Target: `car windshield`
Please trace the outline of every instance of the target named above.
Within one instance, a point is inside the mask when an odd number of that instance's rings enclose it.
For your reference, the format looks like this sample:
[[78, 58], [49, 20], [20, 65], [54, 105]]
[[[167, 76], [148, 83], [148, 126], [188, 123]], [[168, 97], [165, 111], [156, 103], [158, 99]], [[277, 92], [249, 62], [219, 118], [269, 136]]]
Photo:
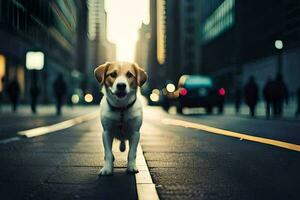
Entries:
[[204, 87], [209, 88], [213, 87], [213, 83], [211, 78], [210, 77], [202, 76], [188, 76], [188, 77], [185, 82], [184, 85], [185, 88], [193, 89], [195, 88]]

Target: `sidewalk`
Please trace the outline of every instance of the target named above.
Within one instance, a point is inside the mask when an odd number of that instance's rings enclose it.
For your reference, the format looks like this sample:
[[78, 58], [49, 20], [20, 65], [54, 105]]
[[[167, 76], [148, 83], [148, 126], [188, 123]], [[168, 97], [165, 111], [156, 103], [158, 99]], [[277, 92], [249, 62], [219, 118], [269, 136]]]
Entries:
[[[244, 103], [241, 104], [239, 113], [236, 113], [234, 103], [228, 102], [230, 103], [225, 103], [223, 115], [228, 116], [232, 116], [247, 117], [250, 115], [248, 106]], [[298, 118], [295, 117], [295, 113], [297, 108], [297, 105], [295, 101], [290, 101], [288, 105], [284, 104], [283, 115], [281, 118], [274, 118], [271, 116], [270, 120], [271, 119], [296, 120], [300, 119], [300, 117]], [[257, 104], [256, 109], [256, 113], [255, 117], [258, 118], [266, 118], [266, 116], [265, 103], [261, 101]], [[187, 108], [189, 109], [184, 109], [184, 113], [189, 115], [190, 114], [206, 114], [205, 109], [203, 108]], [[172, 114], [176, 114], [176, 109], [177, 108], [173, 107], [168, 111]], [[217, 108], [214, 108], [214, 114], [217, 114]], [[272, 111], [271, 110], [271, 115], [272, 115]]]
[[126, 174], [126, 164], [127, 152], [121, 153], [118, 149], [118, 144], [114, 144], [115, 166], [115, 175], [108, 177], [98, 177], [99, 170], [103, 164], [103, 150], [100, 125], [97, 119], [54, 133], [30, 139], [24, 139], [4, 145], [0, 145], [0, 155], [1, 159], [0, 172], [0, 189], [1, 199], [65, 199], [128, 199], [132, 200], [137, 199], [135, 176]]
[[[6, 115], [25, 116], [38, 116], [42, 117], [47, 116], [55, 116], [56, 114], [56, 109], [54, 104], [46, 105], [38, 105], [37, 108], [37, 112], [36, 114], [32, 114], [31, 110], [30, 105], [26, 104], [23, 104], [19, 105], [16, 113], [11, 112], [11, 107], [9, 104], [5, 104], [0, 107], [0, 118], [2, 115]], [[83, 112], [87, 112], [89, 109], [90, 111], [98, 107], [97, 105], [93, 106], [88, 106], [78, 105], [70, 106], [66, 105], [62, 107], [62, 116], [66, 116], [77, 115], [83, 114]]]
[[[295, 101], [290, 101], [288, 105], [284, 104], [283, 114], [282, 119], [286, 119], [295, 120], [300, 119], [295, 117], [295, 113], [297, 108], [297, 105]], [[261, 118], [265, 118], [266, 116], [266, 114], [265, 103], [261, 101], [257, 104], [256, 111], [256, 117]], [[224, 110], [225, 115], [236, 115], [235, 108], [234, 104], [232, 103], [227, 103]], [[242, 105], [241, 103], [240, 112], [237, 114], [240, 116], [249, 116], [249, 109], [247, 105], [243, 103]], [[271, 109], [271, 113], [272, 115], [272, 111]]]
[[62, 111], [63, 111], [61, 116], [56, 116], [55, 108], [54, 105], [47, 105], [39, 106], [37, 114], [31, 114], [30, 106], [26, 105], [21, 105], [16, 113], [12, 113], [9, 105], [5, 105], [0, 113], [0, 140], [17, 136], [17, 132], [26, 130], [37, 127], [49, 125], [77, 117], [81, 115], [87, 114], [99, 108], [96, 106], [79, 106], [69, 107], [65, 106]]

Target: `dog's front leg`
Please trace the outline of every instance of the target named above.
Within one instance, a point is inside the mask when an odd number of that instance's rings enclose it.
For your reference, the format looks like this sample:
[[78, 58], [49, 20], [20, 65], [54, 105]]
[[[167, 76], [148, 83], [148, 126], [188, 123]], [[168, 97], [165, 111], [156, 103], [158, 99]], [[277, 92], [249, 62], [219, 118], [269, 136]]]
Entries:
[[104, 131], [102, 135], [103, 142], [104, 148], [104, 155], [105, 153], [104, 161], [104, 165], [100, 171], [99, 175], [111, 175], [113, 174], [113, 170], [114, 164], [113, 166], [114, 158], [112, 151], [112, 147], [113, 137], [108, 131]]
[[136, 131], [130, 136], [129, 141], [129, 150], [128, 157], [127, 172], [130, 173], [138, 173], [138, 170], [136, 166], [136, 155], [138, 143], [139, 143], [140, 135], [139, 131]]

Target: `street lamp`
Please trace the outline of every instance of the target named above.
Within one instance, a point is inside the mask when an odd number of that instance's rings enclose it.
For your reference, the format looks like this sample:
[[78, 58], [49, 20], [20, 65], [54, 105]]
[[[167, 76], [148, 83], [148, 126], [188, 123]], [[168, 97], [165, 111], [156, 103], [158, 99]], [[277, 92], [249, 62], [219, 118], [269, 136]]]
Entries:
[[44, 66], [44, 53], [39, 51], [35, 52], [34, 51], [30, 51], [26, 53], [26, 68], [29, 70], [42, 70]]
[[[26, 53], [26, 69], [30, 71], [31, 71], [31, 86], [30, 90], [35, 90], [35, 92], [38, 92], [38, 85], [37, 83], [38, 75], [37, 73], [44, 68], [44, 53], [40, 51], [30, 51]], [[34, 107], [33, 112], [35, 112], [35, 108]], [[33, 96], [30, 98], [34, 98]], [[46, 94], [46, 93], [47, 92], [43, 93]], [[33, 103], [32, 105], [34, 105]]]
[[282, 40], [276, 40], [274, 46], [275, 44], [275, 48], [279, 50], [283, 49], [283, 44]]
[[176, 91], [174, 90], [176, 89], [174, 84], [170, 83], [168, 84], [167, 84], [166, 88], [168, 92], [172, 93], [172, 92]]
[[278, 69], [278, 74], [281, 74], [282, 72], [282, 52], [283, 46], [284, 48], [283, 41], [281, 40], [276, 40], [274, 44], [275, 47], [278, 51], [278, 58], [277, 56], [278, 62], [278, 67], [277, 71]]

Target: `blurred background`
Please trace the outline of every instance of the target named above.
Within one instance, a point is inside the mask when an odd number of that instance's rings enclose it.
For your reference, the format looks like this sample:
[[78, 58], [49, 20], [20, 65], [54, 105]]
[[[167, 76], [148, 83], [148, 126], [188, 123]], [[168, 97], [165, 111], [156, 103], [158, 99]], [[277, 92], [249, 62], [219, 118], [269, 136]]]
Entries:
[[[257, 88], [256, 97], [249, 96], [259, 102], [266, 99], [264, 89], [269, 81], [281, 79], [285, 88], [284, 95], [295, 104], [300, 85], [300, 2], [293, 0], [264, 1], [250, 0], [133, 0], [126, 1], [116, 0], [71, 0], [67, 1], [53, 0], [1, 0], [0, 5], [0, 79], [1, 104], [5, 104], [15, 100], [23, 104], [32, 104], [32, 99], [39, 104], [55, 103], [55, 97], [61, 93], [65, 95], [65, 102], [69, 104], [98, 104], [101, 97], [98, 85], [92, 73], [95, 67], [107, 61], [116, 60], [135, 61], [149, 73], [149, 79], [142, 91], [151, 105], [161, 105], [166, 109], [179, 104], [173, 100], [189, 94], [190, 89], [207, 81], [212, 83], [205, 86], [213, 88], [222, 97], [218, 101], [223, 107], [224, 101], [238, 104], [247, 96], [245, 87], [251, 77]], [[180, 86], [179, 80], [184, 75], [196, 75], [191, 81], [183, 80]], [[65, 87], [55, 87], [55, 81], [62, 81]], [[210, 93], [200, 89], [198, 97]], [[209, 111], [212, 105], [204, 107]]]

